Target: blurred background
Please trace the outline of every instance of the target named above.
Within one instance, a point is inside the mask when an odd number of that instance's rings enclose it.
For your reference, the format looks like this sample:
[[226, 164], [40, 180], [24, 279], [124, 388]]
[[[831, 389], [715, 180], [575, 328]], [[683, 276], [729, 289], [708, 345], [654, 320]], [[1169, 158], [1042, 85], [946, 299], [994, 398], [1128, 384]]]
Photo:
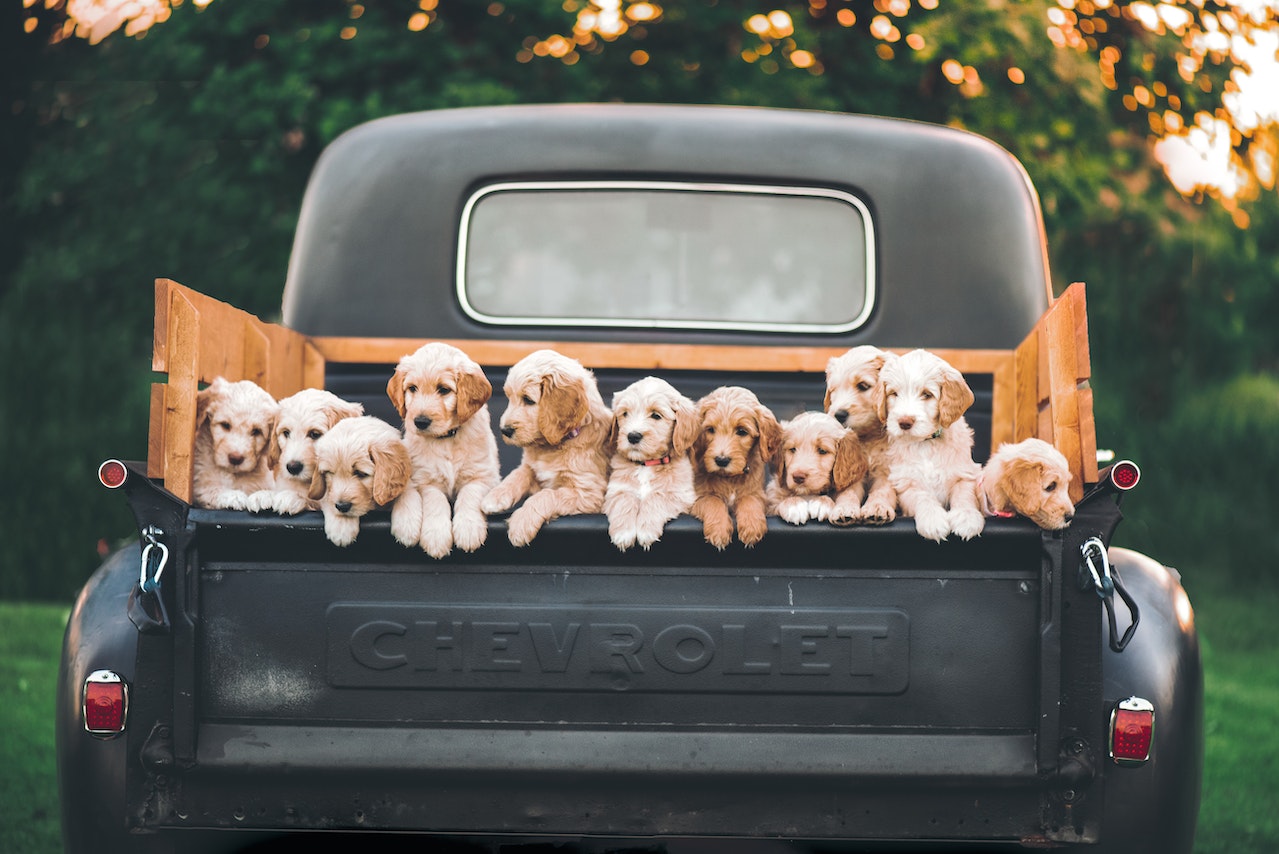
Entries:
[[[165, 276], [271, 320], [277, 319], [292, 233], [307, 176], [324, 145], [359, 122], [398, 112], [484, 104], [591, 101], [751, 104], [900, 116], [966, 128], [1000, 142], [1024, 164], [1042, 199], [1056, 288], [1087, 281], [1099, 444], [1143, 466], [1143, 485], [1127, 501], [1118, 540], [1181, 570], [1195, 604], [1220, 603], [1220, 638], [1254, 625], [1238, 642], [1266, 662], [1270, 613], [1247, 608], [1279, 599], [1279, 195], [1274, 188], [1279, 147], [1279, 4], [1274, 0], [806, 0], [685, 0], [662, 2], [562, 0], [396, 0], [9, 0], [0, 50], [8, 59], [0, 135], [0, 437], [0, 481], [6, 485], [0, 519], [0, 600], [67, 605], [106, 552], [135, 533], [125, 502], [96, 484], [95, 469], [104, 458], [144, 459], [146, 450], [154, 278]], [[1268, 802], [1230, 844], [1263, 838], [1279, 848], [1271, 789]], [[1275, 719], [1274, 663], [1248, 699]], [[1274, 739], [1248, 755], [1279, 778]], [[1233, 742], [1215, 728], [1210, 670], [1209, 751]]]

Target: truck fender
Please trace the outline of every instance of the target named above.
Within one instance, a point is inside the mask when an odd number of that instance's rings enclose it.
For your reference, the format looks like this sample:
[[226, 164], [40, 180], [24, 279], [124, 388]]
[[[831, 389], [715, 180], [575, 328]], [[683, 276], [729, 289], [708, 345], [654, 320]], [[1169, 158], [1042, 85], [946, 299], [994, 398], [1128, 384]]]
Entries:
[[55, 721], [58, 785], [62, 809], [63, 846], [66, 853], [130, 851], [134, 848], [125, 825], [126, 766], [128, 758], [126, 736], [102, 739], [85, 732], [81, 705], [83, 684], [89, 674], [100, 669], [114, 670], [130, 685], [134, 684], [138, 633], [127, 613], [130, 592], [138, 583], [142, 547], [136, 542], [111, 554], [89, 579], [76, 598], [64, 635], [57, 687]]
[[[1109, 707], [1133, 695], [1150, 701], [1155, 709], [1151, 758], [1139, 767], [1120, 767], [1106, 756], [1104, 835], [1098, 850], [1133, 852], [1191, 852], [1200, 800], [1204, 745], [1203, 724], [1203, 675], [1194, 613], [1178, 572], [1136, 551], [1116, 547], [1108, 550], [1112, 568], [1139, 605], [1140, 623], [1127, 647], [1116, 653], [1103, 638], [1103, 692]], [[1120, 633], [1125, 629], [1126, 610], [1116, 597]]]

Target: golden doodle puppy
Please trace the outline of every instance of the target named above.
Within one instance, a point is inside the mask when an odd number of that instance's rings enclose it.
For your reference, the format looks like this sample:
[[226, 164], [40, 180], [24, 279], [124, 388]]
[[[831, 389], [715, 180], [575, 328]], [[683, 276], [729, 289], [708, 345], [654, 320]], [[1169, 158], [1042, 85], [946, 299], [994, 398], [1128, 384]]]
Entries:
[[1074, 517], [1074, 506], [1069, 496], [1069, 484], [1072, 476], [1065, 456], [1048, 442], [1032, 437], [1015, 444], [1002, 444], [983, 467], [979, 482], [979, 493], [986, 516], [1008, 517], [1020, 515], [1028, 518], [1043, 530], [1061, 530], [1068, 526]]
[[411, 468], [409, 454], [396, 428], [376, 417], [365, 415], [341, 420], [315, 443], [315, 471], [308, 497], [318, 503], [324, 517], [325, 534], [330, 541], [339, 546], [347, 546], [357, 540], [361, 518], [374, 509], [392, 504], [409, 484]]
[[694, 402], [662, 379], [650, 376], [633, 383], [612, 397], [613, 424], [609, 444], [614, 448], [603, 508], [608, 519], [611, 542], [622, 552], [637, 544], [646, 551], [660, 538], [667, 523], [690, 509], [695, 499], [692, 463], [688, 455], [699, 428]]
[[791, 524], [801, 525], [810, 520], [831, 521], [856, 518], [864, 493], [864, 482], [868, 469], [867, 458], [856, 432], [846, 428], [834, 417], [824, 412], [804, 412], [781, 424], [781, 441], [774, 461], [774, 477], [767, 489], [769, 511]]
[[448, 555], [454, 545], [466, 552], [477, 550], [487, 539], [488, 525], [480, 503], [500, 480], [498, 449], [491, 427], [487, 404], [493, 389], [482, 368], [461, 350], [444, 342], [431, 342], [401, 359], [387, 386], [387, 394], [403, 421], [404, 441], [412, 461], [412, 482], [392, 508], [392, 534], [403, 546], [420, 547], [436, 559]]
[[876, 525], [891, 523], [896, 516], [897, 499], [888, 476], [887, 450], [888, 436], [880, 411], [879, 401], [882, 396], [880, 373], [888, 353], [874, 346], [861, 345], [829, 360], [826, 369], [826, 390], [823, 408], [846, 428], [856, 433], [867, 458], [868, 466], [864, 504], [854, 508], [850, 502], [839, 508], [833, 522], [840, 524], [860, 523]]
[[308, 496], [315, 471], [315, 442], [340, 420], [363, 415], [363, 407], [359, 404], [346, 401], [329, 391], [310, 387], [280, 400], [273, 436], [268, 446], [268, 465], [273, 472], [274, 489], [253, 494], [248, 509], [256, 511], [272, 510], [283, 515], [294, 515], [304, 511], [320, 509]]
[[522, 449], [521, 462], [483, 499], [482, 510], [487, 514], [504, 513], [526, 498], [508, 519], [508, 539], [519, 548], [531, 543], [546, 522], [563, 515], [601, 513], [608, 477], [609, 450], [606, 444], [613, 417], [601, 398], [594, 375], [579, 362], [553, 350], [536, 350], [510, 368], [503, 387], [508, 402], [499, 422], [504, 442]]
[[193, 501], [198, 507], [249, 510], [251, 495], [273, 489], [273, 478], [268, 462], [268, 450], [278, 409], [277, 403], [271, 395], [251, 380], [231, 382], [219, 376], [206, 388], [197, 393], [196, 404], [197, 432], [193, 452]]
[[781, 428], [773, 413], [748, 389], [738, 386], [721, 386], [698, 401], [699, 433], [693, 448], [694, 486], [697, 496], [690, 513], [702, 521], [706, 540], [721, 551], [732, 541], [735, 523], [738, 539], [748, 547], [760, 542], [767, 530], [767, 503], [765, 489], [768, 460], [775, 455], [781, 441]]
[[919, 348], [901, 356], [889, 355], [881, 371], [883, 394], [880, 410], [889, 438], [887, 449], [889, 476], [903, 514], [914, 518], [917, 531], [926, 538], [940, 542], [953, 533], [966, 540], [981, 534], [985, 519], [979, 507], [976, 486], [980, 466], [972, 460], [973, 433], [962, 414], [974, 403], [974, 395], [960, 372], [935, 354]]

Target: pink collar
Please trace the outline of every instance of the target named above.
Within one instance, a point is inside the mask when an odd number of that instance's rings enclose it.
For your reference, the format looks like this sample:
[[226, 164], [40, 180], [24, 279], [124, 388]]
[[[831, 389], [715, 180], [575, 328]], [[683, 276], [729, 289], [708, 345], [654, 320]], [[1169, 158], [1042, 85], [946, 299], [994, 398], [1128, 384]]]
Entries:
[[984, 471], [978, 476], [976, 486], [980, 498], [983, 514], [989, 517], [1006, 518], [1013, 518], [1017, 515], [1014, 511], [999, 510], [993, 507], [984, 486]]
[[650, 467], [655, 466], [669, 464], [672, 458], [668, 455], [657, 459], [638, 461], [636, 461], [636, 464]]

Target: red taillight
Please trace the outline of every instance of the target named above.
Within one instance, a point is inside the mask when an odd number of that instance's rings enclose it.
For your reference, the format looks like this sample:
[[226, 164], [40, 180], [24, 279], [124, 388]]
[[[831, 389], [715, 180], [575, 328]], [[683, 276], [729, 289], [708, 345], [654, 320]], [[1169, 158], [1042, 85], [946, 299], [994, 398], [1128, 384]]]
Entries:
[[101, 464], [98, 473], [100, 481], [105, 487], [113, 489], [123, 485], [127, 477], [127, 469], [123, 463], [117, 460], [109, 459]]
[[1109, 470], [1109, 478], [1116, 488], [1125, 491], [1130, 490], [1136, 486], [1140, 478], [1140, 469], [1136, 464], [1128, 460], [1122, 460], [1112, 465]]
[[119, 675], [111, 671], [101, 670], [92, 673], [85, 680], [83, 695], [83, 709], [85, 730], [91, 734], [102, 736], [112, 736], [123, 732], [126, 723], [128, 702], [128, 686]]
[[1149, 760], [1152, 741], [1154, 710], [1152, 705], [1146, 700], [1134, 696], [1118, 703], [1111, 717], [1111, 756], [1118, 764], [1139, 764]]

